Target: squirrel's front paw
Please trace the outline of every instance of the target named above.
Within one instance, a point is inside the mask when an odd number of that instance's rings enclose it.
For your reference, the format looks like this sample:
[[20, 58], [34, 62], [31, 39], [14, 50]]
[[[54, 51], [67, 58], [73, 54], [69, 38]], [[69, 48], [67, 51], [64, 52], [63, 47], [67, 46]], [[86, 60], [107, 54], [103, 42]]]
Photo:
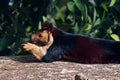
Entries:
[[26, 43], [21, 45], [22, 49], [24, 49], [26, 51], [31, 51], [34, 47], [35, 45], [30, 43]]

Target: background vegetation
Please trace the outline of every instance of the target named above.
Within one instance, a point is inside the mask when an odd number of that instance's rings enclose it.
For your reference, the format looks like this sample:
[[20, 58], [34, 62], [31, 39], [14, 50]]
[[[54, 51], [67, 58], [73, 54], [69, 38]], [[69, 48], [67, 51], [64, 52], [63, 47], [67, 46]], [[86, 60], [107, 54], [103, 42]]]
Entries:
[[58, 27], [68, 32], [76, 34], [80, 34], [91, 37], [96, 38], [101, 38], [113, 40], [118, 41], [120, 41], [120, 37], [119, 39], [120, 33], [120, 0], [34, 0], [1, 0], [0, 3], [0, 55], [17, 55], [24, 54], [20, 48], [21, 43], [23, 43], [27, 41], [29, 41], [29, 37], [32, 33], [40, 28], [43, 21], [48, 20], [52, 22]]

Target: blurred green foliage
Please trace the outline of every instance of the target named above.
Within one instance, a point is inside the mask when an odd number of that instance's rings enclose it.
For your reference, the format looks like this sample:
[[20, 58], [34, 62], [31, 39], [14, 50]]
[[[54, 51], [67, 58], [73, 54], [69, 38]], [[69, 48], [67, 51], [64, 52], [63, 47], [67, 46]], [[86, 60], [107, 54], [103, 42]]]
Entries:
[[95, 38], [99, 38], [110, 39], [117, 41], [120, 41], [120, 9], [120, 0], [94, 0], [35, 0], [37, 1], [31, 0], [1, 0], [0, 5], [0, 55], [19, 55], [23, 53], [21, 49], [20, 48], [21, 43], [23, 43], [29, 41], [29, 37], [32, 33], [40, 28], [42, 22], [48, 20], [55, 24], [58, 27], [68, 32], [76, 34], [80, 34], [91, 37]]

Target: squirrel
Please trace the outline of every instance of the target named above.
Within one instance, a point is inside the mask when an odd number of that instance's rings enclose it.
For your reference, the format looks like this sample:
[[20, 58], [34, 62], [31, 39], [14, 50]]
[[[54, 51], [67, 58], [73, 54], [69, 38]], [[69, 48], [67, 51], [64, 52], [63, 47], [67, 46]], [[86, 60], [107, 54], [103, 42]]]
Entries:
[[[46, 55], [47, 51], [47, 49], [51, 46], [53, 42], [53, 38], [51, 33], [46, 30], [44, 31], [45, 30], [40, 30], [36, 32], [31, 36], [31, 40], [33, 43], [28, 42], [21, 45], [22, 49], [24, 49], [24, 50], [29, 52], [33, 54], [36, 58], [37, 59], [40, 61], [42, 61], [42, 57]], [[45, 46], [42, 46], [43, 45]]]
[[69, 61], [81, 63], [88, 64], [96, 64], [113, 63], [120, 63], [120, 42], [116, 42], [111, 40], [100, 39], [96, 39], [80, 35], [73, 34], [65, 32], [64, 31], [57, 28], [53, 26], [53, 24], [48, 21], [45, 21], [41, 29], [37, 31], [31, 36], [31, 41], [34, 43], [30, 43], [22, 44], [22, 48], [26, 51], [28, 51], [32, 53], [38, 60], [46, 62], [50, 62], [62, 60], [65, 61]]

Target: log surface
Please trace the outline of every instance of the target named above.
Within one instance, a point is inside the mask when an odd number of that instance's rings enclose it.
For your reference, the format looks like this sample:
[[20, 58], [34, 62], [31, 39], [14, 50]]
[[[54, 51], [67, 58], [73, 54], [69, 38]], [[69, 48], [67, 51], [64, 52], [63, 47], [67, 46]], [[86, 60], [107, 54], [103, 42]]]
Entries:
[[65, 62], [59, 61], [50, 63], [38, 62], [34, 57], [30, 56], [21, 56], [7, 57], [1, 56], [0, 59], [0, 80], [119, 80], [120, 78], [120, 64], [84, 64], [69, 62]]

